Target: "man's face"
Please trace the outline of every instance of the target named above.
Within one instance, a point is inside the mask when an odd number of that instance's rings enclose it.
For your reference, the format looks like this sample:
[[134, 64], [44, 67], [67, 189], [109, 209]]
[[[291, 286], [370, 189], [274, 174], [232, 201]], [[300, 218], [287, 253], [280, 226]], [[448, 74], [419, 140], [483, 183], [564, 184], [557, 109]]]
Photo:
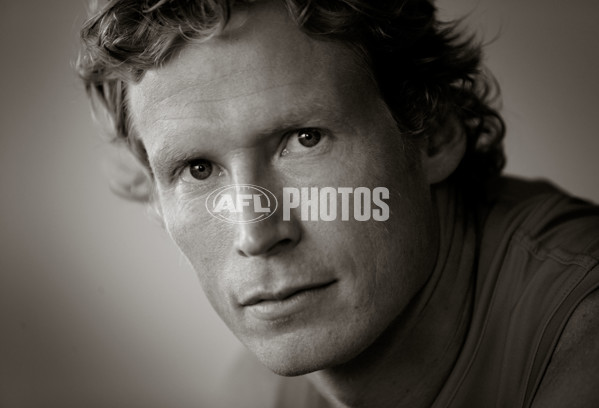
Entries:
[[[421, 167], [419, 153], [406, 144], [370, 78], [354, 53], [338, 43], [317, 41], [300, 32], [279, 7], [270, 2], [253, 5], [243, 24], [203, 43], [187, 45], [183, 52], [162, 68], [148, 72], [140, 83], [130, 87], [129, 99], [133, 123], [147, 149], [166, 229], [196, 270], [208, 298], [228, 326], [263, 363], [279, 374], [299, 374], [345, 363], [370, 345], [406, 308], [430, 274], [436, 255], [429, 190]], [[281, 200], [283, 187], [386, 187], [390, 191], [388, 220], [301, 221], [299, 209], [291, 211], [291, 220], [284, 222], [281, 210], [262, 222], [243, 224], [226, 223], [211, 216], [205, 206], [206, 197], [217, 188], [232, 184], [251, 184], [267, 188]]]

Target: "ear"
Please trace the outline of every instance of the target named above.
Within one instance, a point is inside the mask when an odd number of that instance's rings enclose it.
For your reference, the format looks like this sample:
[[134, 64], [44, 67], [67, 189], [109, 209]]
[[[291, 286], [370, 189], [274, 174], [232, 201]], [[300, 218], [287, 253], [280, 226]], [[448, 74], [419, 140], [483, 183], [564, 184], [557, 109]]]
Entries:
[[165, 229], [166, 229], [162, 208], [162, 207], [156, 193], [154, 192], [151, 199], [147, 204], [147, 213], [150, 219], [152, 220]]
[[438, 183], [446, 179], [456, 170], [462, 159], [466, 150], [466, 136], [462, 129], [452, 120], [448, 120], [445, 124], [434, 131], [429, 135], [421, 149], [422, 167], [425, 172], [427, 180], [430, 185]]
[[109, 179], [110, 188], [113, 193], [128, 200], [139, 202], [145, 204], [148, 217], [158, 224], [164, 227], [164, 223], [162, 211], [157, 192], [156, 191], [153, 178], [148, 168], [143, 164], [127, 149], [122, 146], [120, 146], [110, 152], [110, 156], [107, 156], [104, 165], [104, 170]]
[[122, 146], [118, 146], [110, 150], [104, 160], [104, 171], [108, 178], [110, 184], [110, 188], [113, 193], [123, 198], [134, 201], [143, 202], [149, 202], [153, 199], [154, 183], [151, 175], [148, 169], [127, 149]]

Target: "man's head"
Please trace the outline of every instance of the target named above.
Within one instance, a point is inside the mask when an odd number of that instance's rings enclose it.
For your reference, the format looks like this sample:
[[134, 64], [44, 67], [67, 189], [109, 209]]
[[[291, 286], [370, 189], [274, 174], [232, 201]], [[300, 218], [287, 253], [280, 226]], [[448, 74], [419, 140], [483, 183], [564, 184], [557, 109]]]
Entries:
[[[438, 231], [429, 188], [454, 174], [466, 153], [466, 169], [482, 157], [501, 158], [493, 147], [501, 134], [490, 129], [501, 122], [478, 93], [477, 55], [468, 45], [454, 45], [456, 39], [435, 24], [432, 5], [424, 1], [387, 2], [382, 10], [358, 1], [333, 1], [302, 7], [294, 2], [260, 1], [236, 4], [213, 2], [159, 2], [143, 11], [134, 2], [117, 1], [89, 23], [85, 31], [89, 51], [81, 66], [88, 86], [113, 115], [119, 136], [126, 140], [151, 171], [156, 205], [160, 207], [166, 229], [196, 270], [211, 303], [230, 328], [268, 367], [282, 374], [299, 374], [344, 363], [364, 350], [399, 317], [426, 282], [433, 268], [438, 247]], [[205, 207], [206, 197], [217, 188], [230, 184], [262, 185], [279, 196], [283, 187], [386, 187], [390, 192], [388, 221], [302, 221], [297, 212], [286, 222], [279, 213], [259, 223], [227, 224], [210, 216]], [[496, 168], [498, 160], [485, 168]]]

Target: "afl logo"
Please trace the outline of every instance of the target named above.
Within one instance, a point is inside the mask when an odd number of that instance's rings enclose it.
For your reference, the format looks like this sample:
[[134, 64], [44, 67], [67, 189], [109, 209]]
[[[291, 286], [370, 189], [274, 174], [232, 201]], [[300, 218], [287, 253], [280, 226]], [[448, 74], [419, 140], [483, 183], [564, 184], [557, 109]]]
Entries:
[[214, 217], [218, 219], [229, 223], [242, 224], [253, 223], [262, 221], [273, 215], [277, 209], [278, 203], [276, 196], [267, 189], [259, 186], [248, 184], [236, 184], [222, 187], [210, 193], [206, 200], [206, 207], [209, 213]]

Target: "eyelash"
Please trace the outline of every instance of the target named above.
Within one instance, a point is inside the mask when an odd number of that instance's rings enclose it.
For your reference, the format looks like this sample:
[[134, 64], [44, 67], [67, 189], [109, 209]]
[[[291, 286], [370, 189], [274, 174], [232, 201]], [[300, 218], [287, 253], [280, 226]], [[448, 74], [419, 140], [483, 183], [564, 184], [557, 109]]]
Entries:
[[[216, 174], [221, 176], [222, 171], [218, 165], [211, 161], [206, 159], [200, 158], [195, 158], [190, 160], [185, 161], [181, 167], [177, 170], [177, 174], [175, 176], [186, 182], [193, 183], [202, 182], [206, 182]], [[203, 179], [197, 178], [192, 175], [193, 167], [200, 165], [209, 165], [210, 171], [206, 178]], [[191, 178], [187, 181], [186, 178]]]
[[[297, 153], [302, 153], [306, 151], [320, 148], [318, 147], [329, 138], [330, 134], [327, 130], [319, 128], [311, 127], [307, 127], [305, 128], [299, 128], [287, 133], [285, 136], [285, 144], [280, 154], [282, 156], [286, 156], [292, 153], [289, 148], [290, 144], [293, 140], [297, 140], [297, 142], [303, 146], [299, 148], [302, 151]], [[299, 141], [299, 136], [305, 133], [315, 133], [318, 137], [317, 141], [311, 146], [307, 146]]]
[[[214, 176], [215, 174], [219, 176], [223, 174], [223, 171], [213, 162], [209, 160], [201, 158], [193, 158], [182, 162], [172, 173], [174, 178], [179, 178], [187, 182], [196, 183], [199, 181], [205, 181]], [[282, 157], [294, 153], [289, 151], [290, 141], [297, 140], [302, 133], [310, 133], [315, 132], [319, 135], [319, 139], [314, 145], [309, 147], [305, 146], [300, 147], [302, 151], [306, 151], [316, 149], [330, 137], [330, 133], [325, 129], [310, 127], [296, 129], [287, 133], [284, 138], [285, 144], [280, 154]], [[190, 174], [192, 167], [200, 161], [203, 161], [211, 165], [212, 170], [206, 179], [197, 179]], [[185, 180], [186, 176], [191, 178], [194, 180]], [[297, 143], [302, 144], [299, 141]]]

